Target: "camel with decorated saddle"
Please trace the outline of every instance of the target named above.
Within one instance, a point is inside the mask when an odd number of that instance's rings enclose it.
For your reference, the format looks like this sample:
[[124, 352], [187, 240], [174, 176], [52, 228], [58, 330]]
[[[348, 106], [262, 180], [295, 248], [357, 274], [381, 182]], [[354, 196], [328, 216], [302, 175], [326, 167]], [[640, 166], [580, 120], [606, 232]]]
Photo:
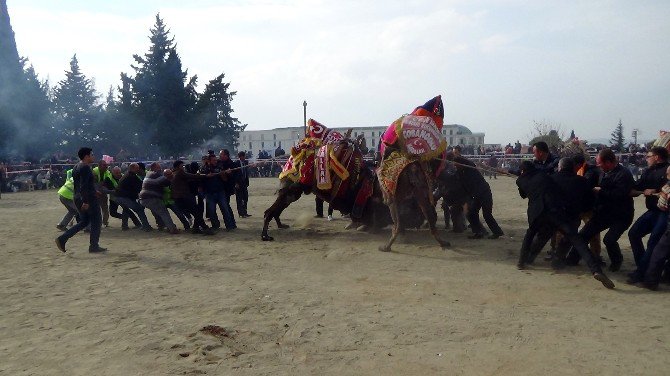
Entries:
[[[361, 150], [360, 140], [351, 139], [348, 134], [344, 135], [325, 126], [310, 118], [308, 122], [308, 135], [296, 146], [291, 149], [291, 155], [279, 176], [280, 185], [275, 202], [264, 213], [264, 224], [262, 232], [262, 241], [275, 240], [268, 233], [269, 224], [274, 218], [278, 228], [289, 228], [280, 221], [280, 215], [291, 203], [296, 201], [304, 194], [312, 193], [330, 204], [333, 209], [350, 215], [353, 220], [364, 223], [374, 222], [375, 213], [383, 216], [384, 210], [380, 210], [383, 205], [380, 200], [372, 200], [375, 188], [375, 174], [372, 168], [366, 165]], [[381, 223], [383, 219], [375, 221]]]
[[444, 110], [441, 97], [437, 96], [407, 115], [402, 116], [391, 124], [384, 133], [380, 145], [381, 160], [377, 172], [378, 180], [384, 203], [388, 206], [393, 223], [392, 235], [386, 245], [380, 246], [380, 251], [389, 251], [396, 238], [406, 225], [402, 214], [405, 207], [417, 207], [427, 222], [431, 233], [442, 248], [451, 245], [439, 236], [436, 225], [437, 215], [432, 189], [436, 178], [445, 166], [446, 161], [444, 154], [447, 144], [442, 132]]

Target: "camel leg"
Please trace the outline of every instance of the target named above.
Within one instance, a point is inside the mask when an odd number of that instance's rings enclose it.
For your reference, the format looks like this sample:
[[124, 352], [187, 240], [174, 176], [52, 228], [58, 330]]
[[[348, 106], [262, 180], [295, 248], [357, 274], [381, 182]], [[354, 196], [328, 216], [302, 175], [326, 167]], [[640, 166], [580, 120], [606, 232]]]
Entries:
[[268, 230], [269, 224], [272, 219], [276, 221], [278, 228], [284, 229], [290, 226], [281, 223], [280, 216], [283, 211], [293, 202], [297, 200], [301, 196], [300, 192], [288, 190], [289, 191], [280, 191], [277, 198], [271, 207], [266, 210], [264, 214], [264, 224], [262, 232], [262, 241], [271, 241], [275, 239], [268, 235]]
[[398, 235], [400, 231], [400, 220], [398, 210], [398, 206], [397, 202], [392, 202], [394, 203], [388, 204], [393, 223], [393, 226], [391, 236], [389, 240], [386, 245], [378, 247], [381, 252], [388, 252], [391, 250], [391, 246], [394, 242]]
[[423, 214], [427, 221], [430, 228], [430, 232], [442, 248], [450, 247], [450, 243], [440, 238], [437, 229], [436, 225], [437, 219], [437, 214], [434, 206], [430, 204], [430, 200], [426, 197], [421, 197], [417, 200], [420, 208]]
[[264, 220], [262, 232], [261, 237], [263, 241], [272, 241], [275, 239], [268, 235], [268, 231], [269, 223], [272, 218], [278, 217], [279, 214], [276, 214], [280, 204], [280, 201], [284, 201], [284, 196], [280, 194], [273, 205], [264, 212]]

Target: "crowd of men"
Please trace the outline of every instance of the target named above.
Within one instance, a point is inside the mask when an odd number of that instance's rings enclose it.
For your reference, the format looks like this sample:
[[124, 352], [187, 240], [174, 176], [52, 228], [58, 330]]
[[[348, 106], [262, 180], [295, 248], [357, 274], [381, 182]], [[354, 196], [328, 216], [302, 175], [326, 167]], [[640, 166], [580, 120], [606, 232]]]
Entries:
[[[68, 171], [65, 183], [59, 190], [59, 200], [68, 211], [56, 227], [64, 233], [55, 240], [58, 248], [65, 253], [67, 241], [78, 232], [84, 229], [90, 232], [89, 253], [106, 252], [99, 244], [101, 226], [109, 226], [109, 217], [120, 218], [122, 230], [129, 230], [129, 220], [133, 222], [134, 227], [148, 232], [154, 230], [146, 214], [146, 209], [152, 214], [158, 228], [173, 234], [180, 233], [168, 210], [172, 211], [186, 230], [194, 234], [213, 235], [221, 226], [218, 211], [222, 214], [224, 227], [228, 232], [238, 228], [230, 203], [231, 196], [235, 195], [238, 217], [245, 218], [250, 216], [247, 211], [249, 178], [246, 167], [248, 163], [243, 152], [238, 153], [238, 161], [232, 161], [228, 150], [221, 150], [218, 157], [211, 151], [202, 158], [202, 165], [192, 161], [188, 166], [182, 161], [175, 161], [169, 169], [163, 169], [159, 163], [152, 163], [147, 172], [143, 163], [131, 163], [124, 174], [119, 166], [110, 168], [104, 160], [99, 161], [96, 168], [91, 167], [94, 161], [92, 149], [84, 147], [79, 150], [80, 162]], [[211, 228], [204, 220], [205, 214], [211, 222]], [[68, 224], [74, 221], [74, 225], [68, 228]]]
[[[551, 250], [546, 258], [555, 270], [577, 265], [583, 259], [595, 278], [608, 288], [613, 288], [614, 284], [602, 270], [605, 263], [600, 255], [602, 241], [607, 252], [610, 272], [619, 272], [624, 258], [618, 241], [627, 230], [636, 269], [628, 275], [628, 283], [655, 290], [662, 279], [670, 281], [670, 268], [667, 263], [670, 241], [668, 230], [668, 201], [670, 172], [667, 148], [653, 147], [646, 154], [647, 167], [636, 181], [630, 170], [622, 165], [612, 150], [604, 149], [597, 154], [595, 164], [589, 162], [583, 153], [564, 158], [553, 155], [544, 141], [533, 145], [533, 160], [522, 161], [519, 168], [507, 171], [517, 178], [516, 182], [521, 197], [528, 200], [527, 216], [529, 225], [522, 242], [517, 268], [524, 269], [534, 261], [551, 239]], [[446, 156], [452, 165], [443, 171], [437, 179], [436, 199], [442, 198], [445, 226], [455, 232], [463, 232], [470, 226], [473, 240], [487, 236], [495, 240], [504, 234], [492, 214], [493, 201], [490, 187], [480, 171], [491, 174], [496, 165], [479, 167], [461, 155], [458, 146]], [[646, 211], [634, 221], [634, 197], [645, 197]], [[480, 210], [491, 233], [486, 231], [479, 219]], [[648, 241], [644, 245], [643, 238], [648, 235]], [[601, 242], [600, 232], [606, 232]]]
[[[666, 264], [670, 242], [667, 238], [669, 178], [668, 150], [662, 147], [654, 147], [646, 154], [647, 168], [636, 182], [629, 169], [622, 166], [612, 150], [604, 149], [597, 154], [595, 166], [588, 164], [583, 155], [560, 159], [550, 153], [546, 143], [540, 142], [533, 146], [534, 160], [521, 162], [517, 184], [521, 197], [528, 199], [528, 227], [521, 247], [518, 268], [523, 269], [533, 262], [544, 246], [552, 237], [556, 239], [555, 251], [549, 255], [553, 268], [560, 269], [569, 265], [577, 265], [582, 258], [596, 279], [609, 289], [615, 286], [602, 270], [604, 263], [600, 255], [600, 233], [605, 232], [602, 242], [607, 252], [610, 272], [619, 272], [624, 258], [619, 243], [620, 237], [630, 228], [628, 233], [636, 268], [629, 276], [628, 282], [653, 290], [657, 289]], [[644, 196], [647, 210], [634, 222], [634, 197]], [[646, 245], [641, 241], [645, 235], [650, 235]]]
[[[608, 255], [609, 272], [620, 271], [624, 257], [618, 242], [627, 229], [636, 269], [628, 275], [628, 283], [656, 290], [662, 278], [670, 277], [667, 261], [670, 250], [670, 236], [668, 230], [668, 203], [670, 171], [667, 148], [653, 147], [646, 154], [647, 167], [636, 182], [629, 169], [622, 167], [612, 149], [600, 150], [593, 165], [581, 154], [561, 159], [551, 153], [546, 143], [538, 142], [533, 147], [534, 160], [522, 161], [518, 169], [509, 172], [516, 176], [520, 196], [528, 200], [528, 226], [522, 243], [517, 267], [522, 270], [534, 262], [546, 244], [551, 240], [552, 248], [547, 258], [555, 270], [576, 265], [583, 259], [595, 278], [608, 288], [613, 288], [614, 284], [603, 271], [600, 233], [605, 232], [602, 242]], [[110, 216], [121, 220], [123, 230], [129, 230], [129, 219], [137, 229], [153, 231], [146, 214], [147, 209], [154, 217], [158, 228], [174, 234], [179, 232], [168, 211], [172, 211], [186, 229], [195, 234], [211, 235], [221, 227], [220, 210], [225, 229], [232, 232], [237, 227], [230, 201], [235, 194], [238, 218], [250, 217], [247, 211], [249, 178], [245, 153], [240, 151], [237, 162], [232, 160], [227, 150], [221, 150], [218, 157], [211, 151], [201, 159], [203, 163], [175, 161], [169, 169], [164, 169], [157, 163], [151, 164], [147, 172], [143, 163], [132, 163], [124, 174], [119, 167], [110, 168], [103, 160], [93, 169], [93, 154], [91, 148], [82, 148], [79, 152], [80, 163], [67, 172], [67, 180], [59, 191], [60, 201], [68, 211], [56, 228], [65, 232], [55, 240], [58, 247], [64, 253], [66, 241], [83, 228], [90, 231], [90, 252], [105, 252], [98, 244], [101, 225], [108, 226]], [[465, 232], [468, 222], [474, 239], [502, 237], [504, 233], [493, 216], [493, 196], [490, 186], [476, 165], [461, 155], [456, 147], [446, 156], [450, 164], [437, 179], [436, 199], [443, 198], [445, 226], [456, 232]], [[634, 197], [645, 197], [646, 211], [634, 221]], [[317, 202], [317, 215], [323, 216], [323, 203]], [[489, 230], [480, 222], [480, 211]], [[76, 220], [77, 224], [68, 229], [68, 223]], [[205, 216], [211, 221], [211, 228], [205, 221]], [[644, 245], [643, 238], [648, 235], [648, 241]]]

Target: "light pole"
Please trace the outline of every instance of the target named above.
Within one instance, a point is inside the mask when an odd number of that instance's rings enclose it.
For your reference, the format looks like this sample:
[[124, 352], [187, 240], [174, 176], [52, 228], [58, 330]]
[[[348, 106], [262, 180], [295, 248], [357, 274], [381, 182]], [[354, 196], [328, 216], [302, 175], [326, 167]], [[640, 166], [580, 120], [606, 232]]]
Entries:
[[304, 132], [305, 138], [307, 135], [307, 127], [306, 114], [306, 110], [307, 104], [306, 99], [303, 103], [303, 107], [304, 111], [303, 113], [304, 117]]

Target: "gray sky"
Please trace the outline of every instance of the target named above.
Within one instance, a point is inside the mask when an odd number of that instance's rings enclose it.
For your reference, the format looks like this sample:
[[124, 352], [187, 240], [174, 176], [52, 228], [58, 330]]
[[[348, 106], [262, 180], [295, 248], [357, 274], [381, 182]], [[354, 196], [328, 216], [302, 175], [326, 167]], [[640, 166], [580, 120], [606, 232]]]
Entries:
[[458, 123], [486, 133], [486, 143], [527, 142], [534, 120], [559, 124], [567, 135], [572, 128], [582, 139], [607, 138], [621, 117], [628, 138], [633, 128], [640, 129], [641, 139], [654, 139], [660, 129], [669, 129], [670, 109], [670, 1], [425, 1], [421, 0], [353, 1], [279, 1], [69, 0], [8, 0], [8, 5], [20, 55], [29, 57], [39, 74], [54, 83], [63, 78], [72, 55], [76, 53], [84, 74], [95, 79], [99, 92], [106, 93], [110, 85], [118, 86], [120, 72], [131, 72], [132, 53], [145, 54], [149, 45], [148, 34], [159, 11], [175, 37], [183, 63], [190, 75], [197, 74], [201, 86], [222, 72], [237, 94], [233, 103], [236, 116], [252, 130], [302, 125], [302, 101], [308, 100], [307, 115], [326, 125], [339, 127], [385, 125], [439, 93], [443, 96], [446, 123]]

